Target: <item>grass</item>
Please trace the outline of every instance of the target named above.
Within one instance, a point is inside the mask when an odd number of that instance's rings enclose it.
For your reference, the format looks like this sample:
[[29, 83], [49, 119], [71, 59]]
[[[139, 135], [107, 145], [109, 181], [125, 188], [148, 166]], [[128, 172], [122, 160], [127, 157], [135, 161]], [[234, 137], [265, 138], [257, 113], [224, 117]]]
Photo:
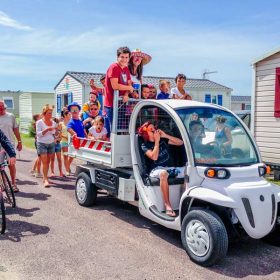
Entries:
[[280, 180], [266, 179], [272, 183], [276, 184], [280, 186]]
[[23, 147], [33, 149], [35, 149], [34, 142], [34, 137], [29, 136], [28, 134], [21, 134], [21, 136]]

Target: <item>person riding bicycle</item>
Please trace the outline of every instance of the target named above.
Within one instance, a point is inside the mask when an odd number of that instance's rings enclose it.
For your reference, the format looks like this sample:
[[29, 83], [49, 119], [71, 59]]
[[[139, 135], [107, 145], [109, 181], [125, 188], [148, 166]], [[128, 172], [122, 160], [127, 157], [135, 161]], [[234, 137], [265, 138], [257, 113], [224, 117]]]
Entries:
[[[14, 148], [10, 141], [8, 139], [2, 131], [0, 128], [0, 143], [1, 145], [8, 155], [8, 159], [9, 165], [15, 165], [16, 161], [16, 153]], [[2, 162], [2, 156], [0, 156], [0, 165]], [[0, 154], [2, 154], [1, 151], [0, 149]], [[3, 158], [4, 160], [4, 157]]]

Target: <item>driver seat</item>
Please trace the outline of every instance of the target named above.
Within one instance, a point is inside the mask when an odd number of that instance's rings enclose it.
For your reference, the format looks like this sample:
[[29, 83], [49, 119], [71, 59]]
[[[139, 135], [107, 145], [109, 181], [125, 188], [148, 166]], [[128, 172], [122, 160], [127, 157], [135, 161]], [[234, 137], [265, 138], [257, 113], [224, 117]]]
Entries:
[[[135, 136], [135, 146], [136, 156], [140, 173], [141, 176], [143, 181], [146, 186], [160, 186], [160, 179], [156, 178], [150, 177], [148, 173], [148, 169], [150, 171], [149, 160], [144, 154], [141, 149], [141, 146], [143, 142], [143, 138], [137, 134]], [[175, 185], [184, 184], [184, 178], [168, 178], [168, 184], [171, 185]], [[172, 154], [171, 152], [170, 156], [174, 156], [173, 152]], [[174, 161], [175, 163], [175, 157], [174, 159], [173, 163]]]

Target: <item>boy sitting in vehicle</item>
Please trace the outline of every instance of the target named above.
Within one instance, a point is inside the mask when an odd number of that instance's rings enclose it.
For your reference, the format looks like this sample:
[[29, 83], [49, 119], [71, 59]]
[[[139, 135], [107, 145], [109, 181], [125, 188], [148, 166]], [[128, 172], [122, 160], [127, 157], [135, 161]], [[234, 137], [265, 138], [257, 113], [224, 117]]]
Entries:
[[184, 174], [185, 167], [171, 167], [169, 151], [168, 150], [168, 145], [172, 145], [179, 146], [183, 145], [183, 141], [181, 139], [172, 136], [159, 129], [156, 129], [154, 125], [150, 122], [146, 122], [140, 127], [138, 131], [139, 135], [143, 137], [144, 142], [141, 146], [142, 152], [147, 156], [150, 161], [150, 177], [156, 178], [160, 178], [160, 185], [166, 210], [166, 214], [173, 217], [177, 215], [174, 212], [169, 199], [169, 193], [168, 176], [172, 177], [183, 178]]
[[104, 119], [102, 116], [98, 116], [92, 121], [92, 125], [90, 129], [89, 128], [88, 138], [96, 140], [102, 140], [106, 141], [107, 139], [107, 130], [104, 126]]

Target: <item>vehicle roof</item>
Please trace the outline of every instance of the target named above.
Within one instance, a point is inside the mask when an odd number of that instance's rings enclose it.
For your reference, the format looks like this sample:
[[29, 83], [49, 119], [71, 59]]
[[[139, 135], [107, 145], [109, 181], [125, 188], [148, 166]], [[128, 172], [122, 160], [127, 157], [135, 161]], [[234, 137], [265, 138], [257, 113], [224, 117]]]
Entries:
[[156, 102], [156, 103], [165, 104], [169, 106], [175, 110], [180, 108], [189, 107], [206, 107], [219, 109], [223, 109], [227, 110], [227, 109], [221, 106], [214, 104], [207, 103], [195, 101], [189, 100], [167, 99], [165, 100], [152, 100]]

